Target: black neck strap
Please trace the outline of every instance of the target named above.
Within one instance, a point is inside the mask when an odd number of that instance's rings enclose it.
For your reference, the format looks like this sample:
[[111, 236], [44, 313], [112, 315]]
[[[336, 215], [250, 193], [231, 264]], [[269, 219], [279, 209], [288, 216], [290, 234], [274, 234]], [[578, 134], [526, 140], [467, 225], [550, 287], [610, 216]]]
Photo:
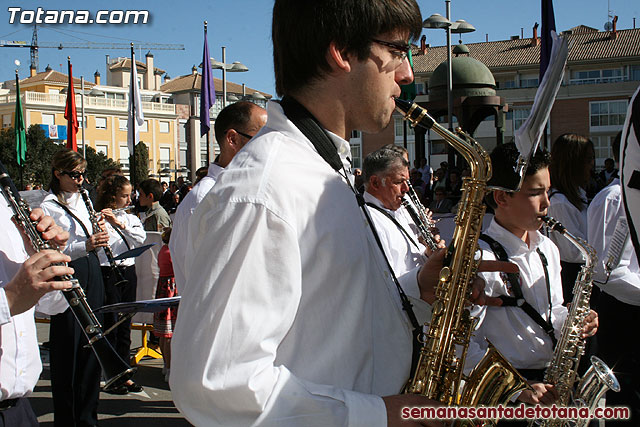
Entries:
[[388, 219], [392, 221], [397, 228], [403, 233], [410, 243], [414, 245], [419, 250], [419, 247], [415, 241], [401, 224], [386, 210], [372, 203], [366, 202], [366, 205], [380, 212], [385, 215]]
[[[536, 250], [542, 262], [545, 278], [549, 305], [548, 320], [546, 320], [524, 299], [519, 278], [519, 273], [507, 273], [507, 277], [513, 293], [514, 297], [502, 295], [498, 297], [502, 300], [502, 306], [505, 307], [515, 306], [519, 307], [537, 324], [547, 333], [551, 340], [555, 349], [557, 342], [551, 321], [552, 309], [549, 275], [547, 265], [547, 258], [538, 247]], [[498, 260], [503, 261], [508, 261], [508, 254], [502, 245], [494, 239], [482, 232], [480, 239], [488, 243]]]
[[364, 197], [353, 188], [334, 144], [320, 124], [307, 109], [294, 99], [286, 95], [280, 102], [281, 107], [288, 118], [304, 135], [314, 146], [322, 158], [337, 172], [343, 171], [346, 183], [354, 193], [359, 206], [363, 212], [396, 286], [401, 300], [403, 309], [406, 313], [413, 327], [413, 347], [411, 376], [414, 372], [420, 352], [421, 345], [419, 339], [422, 334], [422, 327], [418, 321], [413, 310], [412, 305], [401, 286], [385, 253], [380, 239], [369, 213], [365, 207]]
[[54, 201], [62, 208], [80, 225], [88, 239], [89, 239], [91, 235], [86, 227], [83, 223], [68, 207], [57, 200]]

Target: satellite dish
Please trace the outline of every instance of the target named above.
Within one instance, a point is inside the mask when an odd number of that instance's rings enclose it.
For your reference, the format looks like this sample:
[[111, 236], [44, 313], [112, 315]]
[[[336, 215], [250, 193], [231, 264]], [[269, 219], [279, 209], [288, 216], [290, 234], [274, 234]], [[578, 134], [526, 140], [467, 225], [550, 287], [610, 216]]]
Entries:
[[606, 31], [612, 31], [613, 27], [612, 23], [609, 21], [607, 21], [604, 25], [605, 32]]

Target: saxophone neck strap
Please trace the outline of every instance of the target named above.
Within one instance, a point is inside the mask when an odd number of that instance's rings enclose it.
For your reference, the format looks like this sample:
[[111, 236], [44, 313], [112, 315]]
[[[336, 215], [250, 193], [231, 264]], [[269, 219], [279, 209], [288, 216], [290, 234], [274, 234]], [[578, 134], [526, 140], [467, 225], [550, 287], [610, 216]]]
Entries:
[[91, 235], [88, 230], [84, 224], [69, 208], [69, 207], [63, 204], [59, 201], [55, 199], [55, 203], [56, 203], [72, 217], [81, 227], [87, 237], [87, 239], [89, 239]]
[[[507, 276], [513, 296], [502, 295], [498, 297], [502, 300], [502, 307], [519, 307], [537, 324], [545, 331], [551, 340], [554, 348], [556, 347], [557, 341], [551, 321], [551, 304], [549, 276], [546, 257], [539, 248], [536, 251], [540, 257], [543, 267], [545, 277], [549, 307], [549, 321], [545, 320], [524, 298], [520, 284], [519, 273], [508, 273]], [[486, 242], [500, 261], [508, 261], [508, 256], [506, 251], [502, 245], [494, 239], [482, 232], [480, 239]]]
[[401, 231], [408, 240], [414, 247], [419, 248], [418, 244], [414, 240], [403, 226], [385, 209], [381, 208], [381, 207], [369, 202], [366, 202], [366, 205], [380, 212], [385, 215], [388, 219], [392, 221], [397, 228]]
[[113, 226], [112, 228], [116, 231], [117, 234], [121, 237], [124, 242], [126, 246], [128, 251], [132, 249], [131, 248], [124, 234], [117, 226]]
[[[286, 116], [303, 134], [313, 145], [321, 157], [337, 172], [345, 169], [335, 146], [324, 129], [308, 110], [292, 97], [284, 96], [280, 104]], [[421, 345], [418, 339], [422, 333], [422, 327], [416, 317], [411, 303], [401, 286], [384, 251], [382, 244], [369, 213], [365, 207], [366, 203], [362, 194], [356, 191], [353, 187], [346, 173], [343, 177], [355, 195], [358, 204], [363, 212], [395, 284], [400, 297], [403, 309], [406, 313], [413, 327], [413, 348], [411, 374], [415, 370], [420, 352]]]

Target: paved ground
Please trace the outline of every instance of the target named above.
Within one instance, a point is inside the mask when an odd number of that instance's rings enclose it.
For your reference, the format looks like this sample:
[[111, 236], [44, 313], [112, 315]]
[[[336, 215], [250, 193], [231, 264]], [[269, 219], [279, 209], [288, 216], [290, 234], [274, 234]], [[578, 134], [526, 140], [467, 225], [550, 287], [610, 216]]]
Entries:
[[[144, 425], [181, 427], [190, 425], [178, 411], [173, 403], [168, 384], [164, 380], [162, 373], [162, 359], [143, 358], [138, 366], [138, 370], [134, 377], [135, 381], [144, 386], [144, 390], [139, 393], [130, 393], [124, 396], [101, 393], [99, 407], [99, 425], [104, 427], [115, 426], [121, 427], [134, 426], [139, 427]], [[53, 405], [51, 397], [51, 392], [48, 350], [40, 349], [43, 362], [43, 372], [30, 400], [39, 421], [43, 427], [53, 427]], [[48, 324], [38, 323], [38, 337], [40, 343], [48, 340]], [[132, 331], [132, 348], [140, 345], [140, 331]]]

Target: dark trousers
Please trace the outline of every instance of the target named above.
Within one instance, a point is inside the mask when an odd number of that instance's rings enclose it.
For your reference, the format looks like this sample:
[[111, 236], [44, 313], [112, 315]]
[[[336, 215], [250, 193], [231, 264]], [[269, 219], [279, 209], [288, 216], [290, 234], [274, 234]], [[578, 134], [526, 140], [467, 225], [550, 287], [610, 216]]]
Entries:
[[631, 410], [631, 420], [616, 422], [612, 420], [607, 420], [605, 425], [638, 425], [640, 421], [640, 340], [637, 336], [636, 326], [640, 317], [640, 307], [623, 303], [605, 292], [601, 292], [598, 308], [599, 318], [599, 329], [597, 334], [599, 338], [599, 351], [598, 355], [614, 372], [620, 384], [621, 389], [618, 393], [611, 391], [607, 392], [606, 399], [607, 406], [628, 406]]
[[0, 411], [0, 427], [35, 427], [39, 426], [37, 418], [27, 398], [19, 398], [13, 406], [9, 408]]
[[[87, 347], [87, 339], [81, 327], [76, 321], [72, 311], [68, 309], [63, 313], [51, 317], [50, 330], [50, 357], [52, 392], [54, 407], [54, 426], [59, 427], [88, 426], [97, 424], [97, 410], [100, 388], [101, 367], [92, 349]], [[98, 258], [93, 252], [87, 256], [73, 261], [69, 264], [75, 269], [74, 276], [78, 279], [85, 292], [90, 307], [95, 308], [102, 306], [104, 299], [104, 291]], [[102, 322], [101, 315], [96, 315], [99, 321]]]
[[[119, 303], [136, 301], [137, 281], [135, 265], [120, 268], [120, 271], [127, 282], [116, 286], [114, 275], [110, 267], [102, 267], [102, 272], [105, 290], [105, 299], [104, 304], [107, 305]], [[122, 323], [107, 335], [107, 338], [114, 348], [119, 356], [129, 365], [130, 359], [131, 335], [131, 321], [129, 320]], [[117, 313], [106, 313], [104, 316], [104, 330], [106, 330], [116, 323], [117, 319]]]

